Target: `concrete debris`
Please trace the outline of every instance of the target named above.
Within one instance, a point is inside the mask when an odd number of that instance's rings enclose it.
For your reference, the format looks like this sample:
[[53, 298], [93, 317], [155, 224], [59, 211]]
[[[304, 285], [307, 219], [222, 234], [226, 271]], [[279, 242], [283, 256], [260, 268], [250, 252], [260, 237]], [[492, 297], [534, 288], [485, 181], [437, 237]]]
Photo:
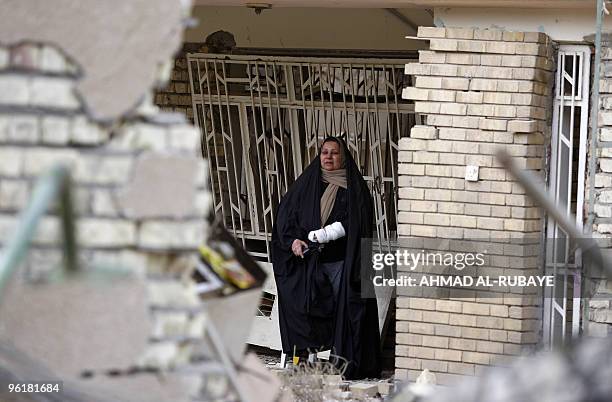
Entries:
[[385, 381], [377, 383], [378, 389], [379, 394], [384, 395], [382, 396], [389, 395], [393, 391], [394, 385], [395, 384]]
[[[82, 76], [77, 87], [93, 117], [105, 120], [115, 119], [132, 109], [154, 83], [164, 81], [169, 77], [158, 77], [159, 66], [169, 60], [181, 43], [182, 19], [188, 15], [191, 7], [190, 2], [155, 0], [135, 0], [128, 2], [117, 0], [96, 2], [65, 0], [48, 1], [44, 0], [31, 0], [16, 3], [10, 0], [0, 0], [0, 7], [3, 11], [0, 26], [0, 37], [4, 44], [38, 41], [53, 44], [67, 55], [80, 67]], [[41, 57], [39, 49], [25, 46], [21, 52], [13, 52], [12, 63], [21, 68], [39, 68], [52, 72], [63, 71], [61, 56], [48, 49], [43, 52]]]
[[254, 353], [248, 353], [240, 365], [238, 383], [245, 394], [250, 395], [257, 395], [257, 402], [271, 402], [276, 401], [280, 393], [281, 385], [280, 379], [263, 365]]
[[85, 370], [104, 370], [131, 367], [147, 347], [147, 339], [150, 333], [145, 281], [137, 278], [126, 279], [93, 282], [73, 279], [59, 283], [41, 284], [27, 284], [15, 283], [8, 287], [0, 304], [0, 338], [11, 339], [17, 349], [26, 350], [54, 373], [65, 378], [77, 378]]
[[500, 402], [521, 401], [525, 402], [540, 401], [567, 401], [578, 402], [610, 400], [612, 393], [612, 341], [608, 339], [587, 339], [566, 353], [545, 352], [533, 357], [526, 357], [515, 362], [512, 366], [507, 368], [493, 367], [484, 372], [482, 376], [469, 381], [463, 381], [455, 387], [447, 389], [441, 389], [421, 401], [428, 402], [444, 402], [457, 401], [468, 402], [484, 400]]
[[378, 392], [378, 388], [377, 384], [365, 383], [359, 383], [355, 384], [350, 384], [349, 388], [353, 398], [374, 397]]
[[119, 203], [125, 215], [133, 219], [143, 219], [161, 217], [181, 218], [194, 215], [194, 203], [195, 191], [194, 186], [195, 176], [198, 166], [195, 156], [191, 158], [183, 156], [171, 156], [149, 152], [140, 156], [136, 161], [130, 182], [119, 199]]
[[435, 374], [430, 372], [428, 369], [425, 369], [419, 376], [416, 381], [417, 384], [424, 384], [435, 385], [437, 382]]

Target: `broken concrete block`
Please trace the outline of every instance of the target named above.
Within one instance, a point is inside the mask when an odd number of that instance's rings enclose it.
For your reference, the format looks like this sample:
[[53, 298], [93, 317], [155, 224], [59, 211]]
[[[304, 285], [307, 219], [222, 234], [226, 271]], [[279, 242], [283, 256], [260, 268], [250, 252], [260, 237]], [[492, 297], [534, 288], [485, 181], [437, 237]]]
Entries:
[[371, 397], [375, 396], [378, 391], [378, 387], [377, 384], [367, 383], [358, 383], [356, 384], [351, 384], [349, 388], [350, 391], [354, 397]]
[[[70, 55], [81, 68], [82, 78], [78, 83], [78, 89], [92, 114], [101, 119], [109, 120], [117, 118], [131, 109], [155, 81], [156, 72], [160, 64], [170, 59], [181, 43], [182, 26], [186, 11], [190, 10], [191, 2], [174, 2], [143, 0], [135, 0], [129, 4], [119, 1], [108, 1], [89, 4], [67, 0], [37, 3], [36, 12], [32, 12], [32, 2], [22, 2], [14, 5], [12, 1], [0, 0], [0, 7], [3, 11], [0, 32], [3, 43], [20, 43], [39, 40], [57, 46], [63, 54]], [[41, 64], [40, 47], [26, 44], [12, 48], [11, 61], [13, 66], [24, 68], [38, 68]], [[42, 60], [42, 67], [56, 69], [58, 61], [45, 56]]]
[[26, 351], [57, 375], [75, 378], [85, 371], [106, 370], [133, 366], [147, 347], [147, 341], [150, 332], [149, 317], [144, 280], [132, 278], [93, 282], [73, 279], [58, 283], [44, 284], [24, 284], [16, 282], [7, 288], [3, 301], [0, 305], [0, 338], [11, 339], [16, 348]]
[[148, 153], [141, 156], [135, 164], [131, 182], [126, 186], [126, 190], [119, 196], [119, 203], [126, 216], [136, 219], [167, 217], [179, 218], [192, 215], [194, 211], [193, 201], [195, 196], [194, 189], [195, 173], [198, 168], [195, 156], [190, 158], [183, 156], [169, 156], [157, 153]]
[[239, 373], [238, 380], [238, 385], [244, 395], [256, 395], [255, 399], [259, 402], [271, 402], [276, 401], [280, 393], [282, 383], [278, 377], [267, 369], [254, 353], [248, 353], [241, 364], [242, 369]]
[[322, 380], [323, 380], [323, 384], [327, 385], [331, 385], [338, 386], [343, 382], [342, 380], [342, 376], [340, 375], [323, 375]]
[[416, 381], [417, 384], [427, 384], [434, 385], [438, 382], [437, 381], [435, 374], [430, 372], [428, 369], [425, 369], [419, 376]]
[[334, 395], [338, 393], [342, 392], [342, 390], [339, 384], [327, 384], [323, 386], [323, 390], [324, 394]]
[[382, 395], [389, 395], [392, 391], [394, 388], [394, 384], [389, 382], [381, 382], [377, 383], [378, 387], [378, 392]]

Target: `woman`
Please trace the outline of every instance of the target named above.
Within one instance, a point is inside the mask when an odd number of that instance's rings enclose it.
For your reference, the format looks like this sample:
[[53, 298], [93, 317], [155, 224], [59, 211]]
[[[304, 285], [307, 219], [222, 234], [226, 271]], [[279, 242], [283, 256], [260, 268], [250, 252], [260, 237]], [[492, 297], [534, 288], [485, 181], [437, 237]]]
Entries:
[[371, 238], [373, 218], [371, 194], [343, 140], [328, 136], [323, 142], [319, 154], [290, 188], [281, 201], [279, 206], [272, 237], [272, 259], [278, 292], [279, 316], [283, 352], [292, 355], [294, 351], [299, 352], [332, 349], [332, 353], [347, 359], [349, 363], [344, 377], [351, 379], [380, 376], [380, 341], [376, 300], [361, 298], [361, 238]]

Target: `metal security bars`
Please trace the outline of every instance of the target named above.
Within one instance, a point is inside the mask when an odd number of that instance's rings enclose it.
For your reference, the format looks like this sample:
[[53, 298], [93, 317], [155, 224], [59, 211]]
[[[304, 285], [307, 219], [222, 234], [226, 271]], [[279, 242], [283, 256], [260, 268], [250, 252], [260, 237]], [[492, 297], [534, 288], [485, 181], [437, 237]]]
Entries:
[[[575, 216], [577, 226], [582, 228], [585, 181], [586, 148], [588, 127], [590, 60], [590, 48], [586, 46], [561, 46], [558, 52], [556, 82], [553, 107], [553, 132], [551, 148], [551, 171], [549, 187], [559, 208], [569, 216]], [[554, 220], [549, 218], [547, 226], [546, 274], [555, 276], [555, 287], [546, 289], [544, 303], [544, 342], [551, 346], [562, 346], [566, 339], [578, 335], [580, 326], [581, 259], [580, 250], [576, 251], [567, 234]]]
[[277, 206], [283, 194], [316, 155], [320, 140], [329, 135], [344, 137], [374, 196], [377, 237], [383, 242], [395, 238], [397, 209], [397, 155], [399, 138], [408, 136], [414, 121], [414, 105], [401, 99], [401, 90], [409, 84], [403, 68], [411, 59], [308, 58], [234, 55], [187, 54], [195, 122], [202, 130], [202, 154], [210, 162], [210, 177], [215, 213], [223, 217], [224, 223], [254, 256], [269, 261], [271, 231]]

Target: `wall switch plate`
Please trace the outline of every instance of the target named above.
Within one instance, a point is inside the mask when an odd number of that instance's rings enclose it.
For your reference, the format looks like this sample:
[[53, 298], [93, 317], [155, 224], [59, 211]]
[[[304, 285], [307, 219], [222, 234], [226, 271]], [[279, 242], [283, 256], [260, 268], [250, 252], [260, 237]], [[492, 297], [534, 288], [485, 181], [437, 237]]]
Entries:
[[466, 165], [465, 179], [466, 181], [470, 181], [475, 182], [479, 180], [479, 166], [472, 165], [468, 165], [467, 167]]

